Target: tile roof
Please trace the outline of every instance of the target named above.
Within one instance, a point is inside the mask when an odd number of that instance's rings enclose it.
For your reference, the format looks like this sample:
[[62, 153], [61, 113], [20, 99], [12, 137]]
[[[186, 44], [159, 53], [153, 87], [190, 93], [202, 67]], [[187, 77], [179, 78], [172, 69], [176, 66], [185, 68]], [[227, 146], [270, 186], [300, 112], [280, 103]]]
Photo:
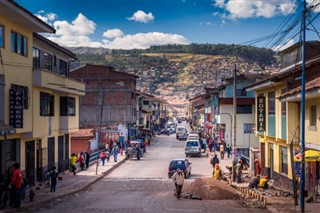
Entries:
[[[319, 76], [308, 82], [306, 82], [305, 86], [305, 90], [308, 91], [312, 91], [312, 90], [320, 88], [320, 76]], [[301, 86], [297, 86], [299, 87], [296, 87], [286, 92], [278, 97], [279, 98], [283, 98], [287, 96], [296, 94], [301, 92]]]

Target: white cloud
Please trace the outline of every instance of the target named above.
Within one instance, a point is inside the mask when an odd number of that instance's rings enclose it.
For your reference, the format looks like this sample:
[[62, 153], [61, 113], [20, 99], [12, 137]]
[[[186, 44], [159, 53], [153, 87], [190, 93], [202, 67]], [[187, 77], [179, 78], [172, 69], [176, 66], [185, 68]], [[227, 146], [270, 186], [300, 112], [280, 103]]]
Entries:
[[41, 10], [36, 14], [35, 14], [38, 18], [47, 23], [51, 25], [52, 25], [53, 21], [57, 19], [58, 18], [57, 14], [51, 13], [45, 13], [45, 11]]
[[132, 48], [144, 49], [148, 48], [152, 45], [178, 44], [188, 44], [189, 42], [186, 38], [181, 35], [175, 34], [169, 34], [158, 32], [151, 32], [147, 33], [141, 33], [129, 35], [125, 35], [122, 37], [118, 37], [111, 41], [109, 40], [104, 40], [105, 47], [113, 49], [134, 49]]
[[103, 34], [104, 37], [109, 38], [114, 38], [121, 37], [123, 36], [123, 32], [119, 29], [112, 29], [105, 31]]
[[147, 15], [144, 11], [138, 10], [138, 11], [134, 13], [132, 17], [127, 18], [128, 20], [132, 20], [136, 22], [139, 22], [146, 23], [150, 22], [154, 20], [154, 17], [152, 13], [150, 11]]
[[186, 44], [190, 43], [184, 36], [176, 34], [156, 32], [142, 33], [124, 35], [120, 29], [109, 29], [104, 32], [101, 37], [101, 40], [97, 39], [95, 42], [90, 36], [94, 35], [96, 28], [96, 24], [83, 15], [84, 14], [79, 13], [75, 20], [70, 23], [64, 20], [54, 21], [53, 26], [56, 30], [56, 34], [50, 34], [45, 35], [47, 38], [57, 43], [62, 46], [71, 47], [87, 46], [88, 47], [103, 47], [113, 49], [131, 49], [136, 48], [143, 49], [148, 48], [152, 45], [179, 44]]
[[286, 1], [280, 0], [271, 0], [267, 1], [263, 0], [247, 1], [241, 0], [243, 1], [227, 0], [214, 0], [215, 2], [214, 6], [224, 9], [224, 11], [230, 19], [247, 18], [262, 17], [269, 18], [280, 15], [286, 15], [290, 14], [294, 12], [296, 8], [296, 0], [290, 0]]

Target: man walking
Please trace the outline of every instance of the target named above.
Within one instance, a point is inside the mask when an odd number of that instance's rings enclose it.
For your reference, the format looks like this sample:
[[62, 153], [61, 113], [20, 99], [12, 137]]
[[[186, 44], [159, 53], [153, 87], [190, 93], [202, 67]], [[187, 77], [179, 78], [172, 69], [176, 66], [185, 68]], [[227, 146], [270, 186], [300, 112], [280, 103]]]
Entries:
[[22, 173], [20, 169], [20, 164], [16, 162], [17, 163], [14, 163], [12, 172], [10, 184], [12, 188], [13, 204], [14, 208], [20, 208], [21, 199], [21, 195], [20, 191], [22, 184], [23, 178]]
[[56, 171], [56, 167], [54, 166], [51, 171], [50, 174], [51, 185], [50, 186], [50, 190], [51, 194], [53, 192], [55, 192], [57, 182], [58, 174]]
[[229, 160], [231, 153], [231, 148], [229, 143], [226, 148], [226, 150], [228, 158]]
[[117, 162], [118, 150], [116, 145], [114, 145], [112, 149], [112, 153], [114, 158], [114, 162]]
[[179, 167], [174, 174], [173, 173], [173, 177], [172, 175], [173, 181], [175, 185], [176, 191], [176, 195], [177, 199], [180, 199], [181, 192], [184, 182], [184, 175], [181, 169]]
[[221, 159], [224, 159], [225, 150], [224, 145], [221, 141], [221, 143], [219, 148], [220, 152], [220, 155]]

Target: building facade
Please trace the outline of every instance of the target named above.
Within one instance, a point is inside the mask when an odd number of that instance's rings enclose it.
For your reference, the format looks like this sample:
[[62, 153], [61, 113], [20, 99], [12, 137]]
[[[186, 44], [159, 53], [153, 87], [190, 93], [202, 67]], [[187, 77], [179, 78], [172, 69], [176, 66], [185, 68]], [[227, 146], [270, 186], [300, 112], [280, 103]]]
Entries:
[[76, 59], [74, 54], [56, 44], [37, 34], [38, 32], [55, 33], [54, 29], [50, 26], [13, 1], [1, 0], [0, 38], [1, 64], [0, 81], [0, 131], [0, 150], [1, 154], [0, 161], [0, 172], [4, 173], [14, 162], [19, 162], [29, 185], [34, 185], [36, 181], [44, 181], [45, 171], [55, 166], [61, 171], [68, 169], [70, 144], [69, 139], [69, 133], [78, 129], [78, 114], [79, 96], [84, 94], [85, 85], [68, 78], [69, 62]]

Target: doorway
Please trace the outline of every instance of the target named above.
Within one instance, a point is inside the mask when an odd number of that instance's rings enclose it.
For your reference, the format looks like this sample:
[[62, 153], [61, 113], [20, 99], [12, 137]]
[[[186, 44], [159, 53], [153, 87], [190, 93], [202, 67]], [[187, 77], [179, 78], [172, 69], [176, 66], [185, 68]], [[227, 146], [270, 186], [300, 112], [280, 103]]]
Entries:
[[272, 179], [274, 178], [274, 148], [273, 144], [270, 144], [270, 173], [269, 178]]
[[68, 169], [69, 167], [69, 154], [70, 156], [69, 151], [69, 134], [65, 134], [65, 144], [64, 142], [65, 148], [65, 159], [64, 157], [65, 161], [65, 169]]
[[37, 140], [37, 144], [35, 145], [37, 145], [36, 154], [36, 167], [37, 177], [37, 181], [42, 182], [43, 180], [43, 174], [42, 170], [43, 172], [42, 163], [42, 148], [41, 146], [42, 142], [41, 140]]
[[65, 171], [64, 156], [64, 136], [58, 136], [58, 171], [59, 173]]
[[55, 138], [53, 137], [49, 138], [48, 139], [48, 171], [52, 169], [55, 164]]
[[25, 155], [25, 163], [26, 161], [25, 170], [25, 174], [26, 182], [31, 186], [35, 185], [35, 141], [28, 141], [26, 142]]

